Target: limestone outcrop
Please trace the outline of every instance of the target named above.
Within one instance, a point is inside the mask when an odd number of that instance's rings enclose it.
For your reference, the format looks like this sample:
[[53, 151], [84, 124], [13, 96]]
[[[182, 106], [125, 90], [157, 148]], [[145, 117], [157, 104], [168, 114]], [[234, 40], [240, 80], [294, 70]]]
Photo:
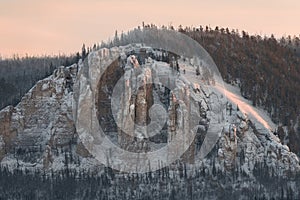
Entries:
[[[269, 130], [232, 106], [226, 113], [226, 97], [216, 89], [214, 81], [208, 81], [195, 74], [195, 66], [187, 59], [178, 60], [180, 71], [172, 74], [167, 71], [171, 64], [154, 59], [157, 51], [147, 47], [147, 52], [151, 52], [152, 57], [142, 50], [144, 56], [138, 57], [142, 47], [131, 45], [124, 47], [118, 47], [91, 52], [86, 60], [68, 67], [60, 67], [50, 76], [40, 81], [23, 97], [21, 102], [15, 107], [9, 106], [0, 111], [0, 160], [2, 165], [8, 166], [12, 169], [17, 168], [28, 169], [33, 171], [37, 169], [58, 171], [67, 167], [78, 170], [83, 169], [90, 169], [96, 172], [101, 171], [103, 167], [93, 153], [104, 144], [101, 136], [106, 136], [112, 143], [129, 152], [144, 153], [155, 151], [166, 146], [176, 139], [178, 135], [183, 135], [180, 147], [186, 148], [185, 152], [180, 158], [181, 162], [187, 163], [190, 169], [206, 169], [210, 173], [231, 173], [236, 170], [239, 174], [245, 174], [254, 181], [258, 179], [258, 170], [264, 167], [272, 170], [274, 176], [287, 176], [292, 172], [299, 172], [299, 158]], [[181, 148], [170, 148], [167, 152], [176, 154]], [[196, 132], [192, 142], [189, 135], [192, 129]], [[170, 165], [171, 169], [177, 169], [175, 162]], [[134, 61], [131, 60], [132, 51], [136, 57]], [[103, 131], [103, 135], [98, 134], [100, 127]], [[154, 131], [156, 127], [160, 127], [158, 133]], [[80, 120], [77, 116], [86, 116]], [[179, 72], [184, 69], [185, 75]], [[115, 98], [115, 94], [122, 94]]]

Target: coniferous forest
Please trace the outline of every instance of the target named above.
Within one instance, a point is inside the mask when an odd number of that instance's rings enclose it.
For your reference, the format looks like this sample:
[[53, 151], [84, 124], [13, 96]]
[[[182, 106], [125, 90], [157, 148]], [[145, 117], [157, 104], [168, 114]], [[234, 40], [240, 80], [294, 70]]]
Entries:
[[[215, 198], [222, 199], [225, 197], [231, 199], [238, 199], [242, 196], [245, 199], [270, 199], [265, 195], [268, 194], [276, 199], [297, 199], [300, 195], [295, 193], [293, 188], [300, 188], [300, 179], [299, 174], [289, 174], [285, 177], [274, 176], [271, 172], [267, 165], [260, 165], [256, 164], [253, 174], [258, 182], [253, 182], [253, 179], [238, 168], [226, 173], [216, 170], [213, 165], [212, 172], [205, 168], [201, 170], [194, 170], [192, 177], [187, 171], [187, 166], [184, 164], [178, 168], [178, 174], [166, 167], [154, 172], [150, 172], [142, 174], [124, 174], [112, 171], [110, 168], [105, 168], [101, 174], [95, 174], [89, 171], [77, 171], [66, 168], [57, 173], [52, 172], [48, 173], [37, 171], [33, 173], [19, 169], [11, 170], [4, 166], [0, 168], [0, 199], [47, 199], [51, 200], [62, 199], [141, 199], [145, 200], [156, 199], [169, 199], [173, 200], [186, 199], [210, 199]], [[242, 188], [240, 184], [248, 186]]]

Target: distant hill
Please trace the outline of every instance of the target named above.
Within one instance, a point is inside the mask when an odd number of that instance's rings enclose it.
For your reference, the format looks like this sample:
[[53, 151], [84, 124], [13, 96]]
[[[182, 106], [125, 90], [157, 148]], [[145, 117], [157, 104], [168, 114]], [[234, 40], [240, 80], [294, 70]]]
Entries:
[[[277, 131], [281, 140], [290, 147], [292, 151], [297, 152], [300, 156], [300, 65], [300, 42], [299, 37], [293, 37], [289, 36], [278, 40], [273, 37], [263, 37], [259, 35], [250, 35], [246, 32], [232, 29], [217, 27], [213, 29], [207, 26], [194, 28], [179, 26], [177, 30], [191, 37], [201, 44], [210, 54], [218, 67], [223, 79], [228, 83], [239, 86], [244, 97], [252, 101], [253, 105], [264, 108], [270, 115], [272, 119], [279, 127]], [[98, 49], [104, 46], [112, 46], [119, 45], [126, 34], [122, 34], [119, 38], [116, 32], [115, 38], [107, 44], [102, 43], [100, 47], [97, 43], [91, 48], [86, 49], [84, 45], [81, 54], [78, 53], [73, 56], [30, 58], [18, 58], [0, 61], [0, 109], [11, 104], [16, 105], [24, 94], [39, 80], [51, 74], [54, 69], [61, 65], [67, 66], [78, 61], [82, 57], [86, 57], [88, 53], [91, 49]], [[143, 28], [156, 28], [155, 24], [145, 25]], [[168, 28], [175, 30], [172, 26]]]

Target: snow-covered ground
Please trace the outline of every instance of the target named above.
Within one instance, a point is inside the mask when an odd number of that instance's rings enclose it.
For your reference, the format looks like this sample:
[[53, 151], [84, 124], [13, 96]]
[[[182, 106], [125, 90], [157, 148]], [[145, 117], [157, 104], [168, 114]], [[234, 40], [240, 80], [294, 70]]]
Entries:
[[[210, 87], [211, 92], [217, 92], [222, 94], [226, 96], [228, 102], [232, 103], [235, 108], [238, 106], [241, 112], [247, 115], [247, 116], [254, 124], [260, 128], [264, 128], [268, 130], [273, 131], [276, 129], [276, 126], [272, 121], [266, 112], [262, 109], [252, 106], [252, 102], [242, 97], [238, 88], [229, 84], [223, 83], [225, 82], [221, 82], [217, 81], [215, 85]], [[202, 81], [199, 76], [196, 76], [196, 69], [187, 63], [181, 62], [180, 64], [181, 72], [182, 74], [185, 68], [185, 72], [184, 76], [187, 77], [185, 78], [194, 84], [196, 83], [200, 83], [200, 85]]]
[[224, 93], [229, 101], [234, 104], [238, 106], [241, 112], [247, 114], [248, 118], [252, 120], [253, 122], [257, 122], [261, 124], [266, 128], [272, 131], [274, 131], [276, 126], [271, 120], [267, 113], [263, 110], [259, 108], [252, 106], [250, 101], [242, 97], [239, 91], [237, 91], [235, 87], [228, 84], [220, 85], [222, 84], [217, 83], [215, 86], [219, 91]]

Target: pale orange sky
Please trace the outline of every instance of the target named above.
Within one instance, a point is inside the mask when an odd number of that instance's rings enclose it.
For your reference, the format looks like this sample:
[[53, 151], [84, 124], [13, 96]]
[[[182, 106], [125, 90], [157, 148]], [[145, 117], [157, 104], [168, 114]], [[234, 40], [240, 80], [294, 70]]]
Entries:
[[4, 57], [12, 56], [14, 54], [25, 55], [25, 53], [32, 55], [67, 53], [72, 53], [80, 50], [83, 43], [89, 46], [102, 40], [106, 40], [113, 35], [116, 30], [125, 32], [142, 24], [143, 20], [146, 23], [154, 23], [158, 25], [166, 25], [173, 24], [176, 28], [180, 24], [187, 26], [209, 25], [213, 27], [217, 26], [233, 28], [241, 30], [245, 30], [252, 34], [269, 35], [273, 32], [276, 37], [300, 34], [300, 0], [249, 0], [245, 1], [241, 0], [210, 0], [206, 1], [196, 0], [119, 0], [7, 0], [0, 0], [0, 54]]

